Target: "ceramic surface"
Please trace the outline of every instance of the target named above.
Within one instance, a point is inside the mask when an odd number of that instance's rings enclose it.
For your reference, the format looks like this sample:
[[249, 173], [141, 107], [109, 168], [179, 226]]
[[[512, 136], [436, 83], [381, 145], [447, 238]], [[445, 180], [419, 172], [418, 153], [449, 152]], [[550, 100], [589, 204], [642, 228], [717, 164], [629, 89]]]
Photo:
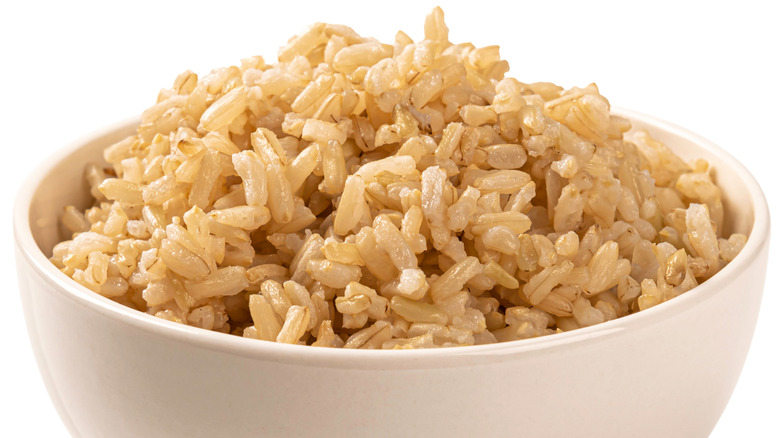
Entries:
[[704, 157], [714, 166], [730, 217], [727, 230], [751, 234], [740, 256], [710, 280], [674, 300], [631, 316], [588, 328], [541, 338], [493, 345], [420, 351], [350, 351], [277, 344], [234, 337], [179, 325], [137, 312], [90, 292], [62, 274], [46, 258], [59, 236], [58, 215], [64, 205], [89, 203], [81, 176], [85, 162], [99, 159], [102, 148], [133, 131], [134, 119], [74, 144], [47, 160], [28, 180], [16, 199], [14, 218], [18, 274], [27, 326], [42, 376], [63, 422], [75, 437], [296, 436], [485, 436], [692, 437], [708, 435], [718, 420], [737, 381], [752, 338], [766, 271], [769, 229], [767, 204], [754, 178], [736, 160], [706, 140], [673, 125], [629, 111], [619, 112], [672, 146], [683, 158]]

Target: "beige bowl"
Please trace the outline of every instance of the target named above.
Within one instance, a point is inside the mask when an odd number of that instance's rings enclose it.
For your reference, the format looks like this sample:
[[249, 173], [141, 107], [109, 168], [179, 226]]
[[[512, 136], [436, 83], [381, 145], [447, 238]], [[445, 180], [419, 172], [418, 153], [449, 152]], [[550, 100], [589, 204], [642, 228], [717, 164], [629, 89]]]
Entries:
[[310, 436], [470, 436], [694, 437], [708, 435], [718, 420], [738, 379], [754, 330], [766, 271], [769, 231], [768, 210], [764, 196], [754, 178], [740, 163], [705, 139], [667, 123], [628, 111], [619, 111], [638, 127], [647, 129], [685, 158], [704, 157], [715, 167], [728, 213], [726, 231], [750, 234], [747, 244], [737, 258], [711, 279], [686, 294], [648, 310], [599, 325], [546, 337], [491, 345], [419, 351], [350, 351], [276, 344], [230, 336], [172, 323], [126, 308], [85, 289], [57, 270], [46, 258], [59, 238], [58, 217], [64, 205], [89, 203], [81, 176], [84, 163], [99, 159], [103, 147], [131, 133], [136, 122], [123, 123], [67, 147], [49, 159], [27, 180], [17, 197], [14, 214], [18, 275], [28, 330], [43, 379], [62, 420], [75, 437]]

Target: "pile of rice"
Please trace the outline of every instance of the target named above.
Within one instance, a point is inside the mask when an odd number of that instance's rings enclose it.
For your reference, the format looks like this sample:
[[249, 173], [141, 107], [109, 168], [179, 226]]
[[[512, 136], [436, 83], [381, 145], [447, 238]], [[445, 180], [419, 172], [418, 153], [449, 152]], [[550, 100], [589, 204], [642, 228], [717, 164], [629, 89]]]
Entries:
[[96, 203], [83, 212], [68, 206], [61, 219], [73, 236], [55, 247], [50, 261], [77, 282], [120, 303], [167, 320], [254, 339], [325, 347], [398, 349], [481, 344], [525, 339], [597, 324], [652, 307], [694, 288], [731, 261], [747, 241], [743, 234], [720, 237], [724, 214], [721, 195], [704, 160], [686, 163], [644, 132], [628, 137], [629, 121], [610, 114], [610, 105], [594, 85], [567, 90], [550, 83], [527, 84], [505, 76], [509, 63], [499, 58], [499, 48], [450, 43], [442, 11], [438, 7], [425, 19], [424, 40], [416, 42], [400, 31], [391, 45], [360, 36], [347, 26], [316, 23], [280, 49], [276, 65], [256, 56], [201, 77], [190, 71], [182, 73], [143, 114], [136, 134], [108, 147], [103, 154], [108, 165], [89, 164], [85, 174]]

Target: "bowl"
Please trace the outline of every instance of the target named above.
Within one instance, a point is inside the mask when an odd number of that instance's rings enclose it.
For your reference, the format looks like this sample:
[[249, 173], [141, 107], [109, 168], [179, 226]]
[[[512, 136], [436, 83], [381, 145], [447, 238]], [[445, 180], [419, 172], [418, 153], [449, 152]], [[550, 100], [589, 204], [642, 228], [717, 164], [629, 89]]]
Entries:
[[750, 234], [745, 248], [730, 264], [708, 281], [681, 296], [644, 311], [598, 325], [545, 337], [490, 345], [415, 351], [383, 351], [341, 350], [270, 343], [211, 332], [166, 321], [123, 306], [91, 292], [63, 274], [47, 259], [54, 244], [60, 240], [59, 215], [64, 205], [88, 206], [89, 198], [81, 176], [85, 162], [100, 160], [102, 148], [132, 133], [138, 119], [126, 121], [74, 143], [47, 159], [24, 184], [14, 205], [14, 229], [19, 281], [28, 331], [40, 371], [56, 409], [71, 434], [76, 437], [295, 436], [510, 436], [687, 437], [708, 435], [717, 422], [739, 377], [754, 331], [766, 273], [769, 231], [768, 209], [762, 191], [751, 174], [731, 156], [703, 138], [671, 124], [630, 111], [615, 111], [671, 146], [683, 158], [705, 157], [714, 167], [727, 212], [726, 231]]

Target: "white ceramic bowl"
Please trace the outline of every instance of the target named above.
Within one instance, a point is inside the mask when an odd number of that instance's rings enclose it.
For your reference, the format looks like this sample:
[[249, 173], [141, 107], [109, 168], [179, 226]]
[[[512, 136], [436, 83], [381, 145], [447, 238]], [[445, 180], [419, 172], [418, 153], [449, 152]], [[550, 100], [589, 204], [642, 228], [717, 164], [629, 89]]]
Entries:
[[688, 293], [646, 311], [592, 327], [541, 338], [492, 345], [419, 351], [349, 351], [260, 342], [179, 325], [126, 308], [87, 290], [61, 273], [46, 258], [59, 237], [58, 217], [63, 205], [89, 203], [81, 172], [88, 160], [99, 160], [102, 148], [132, 132], [135, 121], [124, 123], [69, 146], [47, 160], [25, 183], [15, 202], [14, 223], [19, 281], [28, 329], [40, 371], [56, 408], [71, 434], [78, 437], [319, 436], [469, 436], [694, 437], [708, 435], [721, 415], [739, 376], [753, 334], [766, 272], [769, 226], [767, 203], [753, 176], [732, 157], [703, 138], [660, 120], [621, 110], [637, 127], [646, 128], [685, 158], [705, 157], [716, 169], [728, 213], [727, 232], [749, 233], [748, 243], [736, 259], [714, 277]]

